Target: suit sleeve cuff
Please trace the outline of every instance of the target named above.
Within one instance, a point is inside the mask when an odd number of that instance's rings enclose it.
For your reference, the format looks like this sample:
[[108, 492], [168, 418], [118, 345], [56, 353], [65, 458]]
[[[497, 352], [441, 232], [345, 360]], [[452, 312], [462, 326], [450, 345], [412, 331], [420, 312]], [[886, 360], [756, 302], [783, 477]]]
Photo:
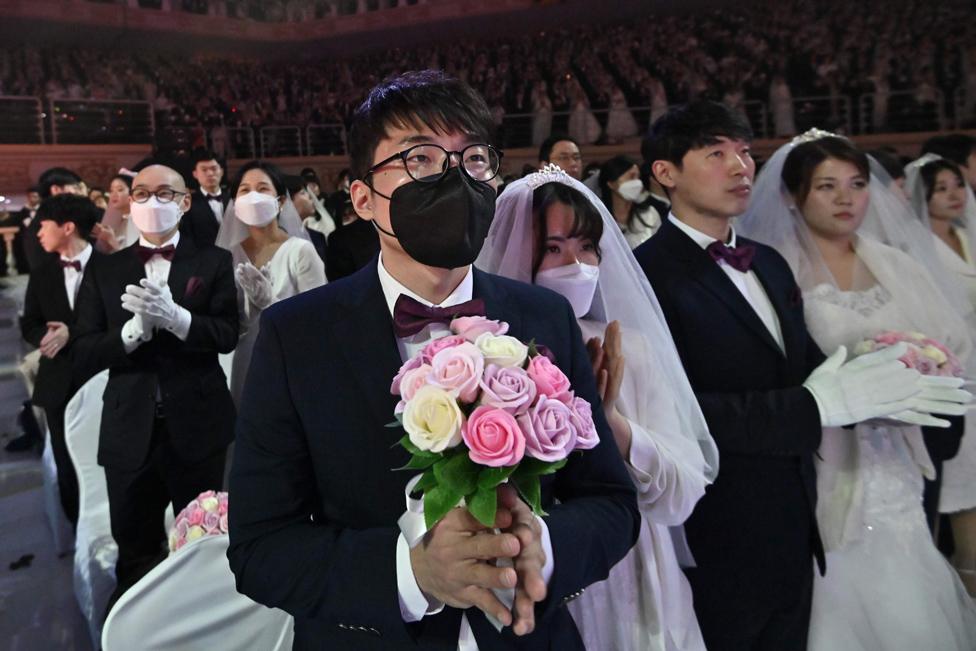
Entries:
[[542, 570], [542, 577], [547, 587], [554, 572], [554, 556], [548, 527], [544, 519], [538, 516], [535, 516], [539, 523], [541, 528], [541, 541], [546, 560]]
[[441, 612], [444, 607], [443, 603], [429, 601], [417, 584], [413, 571], [410, 556], [410, 548], [401, 532], [397, 539], [396, 563], [398, 594], [401, 615], [404, 622], [409, 623], [420, 621], [423, 617]]

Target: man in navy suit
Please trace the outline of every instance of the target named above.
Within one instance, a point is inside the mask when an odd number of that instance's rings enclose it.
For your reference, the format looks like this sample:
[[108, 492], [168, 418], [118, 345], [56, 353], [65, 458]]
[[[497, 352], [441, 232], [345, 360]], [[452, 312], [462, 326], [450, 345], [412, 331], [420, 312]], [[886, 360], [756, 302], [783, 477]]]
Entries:
[[[491, 146], [491, 117], [483, 99], [462, 82], [433, 70], [392, 78], [373, 89], [353, 119], [349, 140], [354, 179], [350, 192], [356, 212], [379, 231], [381, 256], [348, 278], [279, 303], [265, 311], [242, 400], [231, 479], [230, 562], [239, 590], [261, 603], [286, 610], [295, 616], [295, 649], [582, 649], [581, 641], [564, 604], [607, 573], [636, 541], [638, 520], [634, 491], [600, 410], [593, 376], [578, 327], [568, 302], [548, 291], [482, 273], [472, 267], [494, 212], [494, 180], [500, 157]], [[479, 302], [488, 317], [510, 323], [509, 335], [546, 344], [570, 379], [577, 394], [593, 403], [601, 441], [595, 449], [573, 457], [564, 469], [544, 480], [542, 490], [548, 516], [539, 518], [506, 487], [500, 492], [499, 536], [477, 523], [463, 507], [454, 509], [411, 548], [397, 524], [405, 508], [404, 489], [411, 473], [393, 471], [408, 459], [396, 443], [403, 432], [388, 427], [398, 398], [390, 394], [390, 383], [402, 362], [431, 340], [448, 332], [445, 313], [477, 308]], [[407, 302], [434, 320], [410, 328], [400, 309]], [[489, 589], [515, 587], [515, 607], [509, 612]], [[510, 557], [515, 567], [501, 569], [486, 561]], [[484, 616], [494, 615], [505, 627], [499, 633]]]
[[755, 170], [749, 125], [727, 107], [713, 102], [699, 102], [672, 109], [655, 123], [642, 146], [643, 158], [671, 198], [671, 211], [657, 233], [634, 251], [661, 304], [681, 358], [721, 455], [721, 471], [684, 526], [696, 567], [686, 569], [705, 642], [710, 651], [756, 649], [799, 651], [805, 649], [810, 615], [814, 558], [822, 573], [825, 568], [824, 551], [816, 523], [816, 481], [813, 457], [819, 446], [823, 426], [841, 426], [888, 415], [921, 419], [919, 375], [896, 360], [903, 351], [893, 348], [843, 364], [842, 350], [826, 360], [806, 329], [801, 295], [788, 264], [774, 249], [737, 236], [730, 220], [747, 209]]

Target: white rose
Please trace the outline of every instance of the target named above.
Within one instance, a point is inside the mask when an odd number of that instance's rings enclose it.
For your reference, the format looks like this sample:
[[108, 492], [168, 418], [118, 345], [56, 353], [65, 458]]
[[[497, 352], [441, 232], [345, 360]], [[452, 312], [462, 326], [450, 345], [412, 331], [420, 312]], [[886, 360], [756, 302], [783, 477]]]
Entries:
[[189, 528], [187, 534], [186, 538], [186, 542], [190, 542], [199, 538], [203, 537], [204, 533], [204, 529], [200, 526], [194, 525]]
[[209, 512], [213, 512], [217, 511], [219, 503], [217, 497], [210, 497], [200, 500], [200, 505], [203, 510]]
[[402, 416], [402, 424], [412, 443], [422, 450], [437, 453], [456, 446], [462, 441], [461, 434], [464, 418], [455, 398], [449, 392], [437, 387], [428, 385], [420, 388], [406, 404]]
[[475, 344], [485, 357], [485, 365], [494, 364], [500, 367], [522, 367], [528, 355], [528, 347], [517, 339], [507, 335], [494, 335], [490, 333], [484, 333], [476, 339]]
[[938, 366], [946, 363], [948, 359], [944, 352], [935, 346], [931, 345], [927, 345], [921, 349], [921, 353], [934, 361]]

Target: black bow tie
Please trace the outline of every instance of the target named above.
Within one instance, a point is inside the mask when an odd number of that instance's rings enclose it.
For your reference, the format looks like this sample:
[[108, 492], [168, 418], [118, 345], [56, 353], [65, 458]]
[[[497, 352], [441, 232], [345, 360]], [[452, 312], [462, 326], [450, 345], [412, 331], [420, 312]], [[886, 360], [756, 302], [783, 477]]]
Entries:
[[136, 252], [141, 261], [145, 264], [156, 255], [163, 257], [166, 260], [172, 261], [175, 254], [175, 246], [170, 244], [163, 247], [157, 248], [151, 247], [147, 247], [140, 245], [136, 245]]
[[205, 193], [203, 193], [204, 198], [209, 201], [217, 201], [222, 203], [221, 195], [219, 194], [214, 195]]
[[79, 260], [71, 260], [59, 259], [60, 265], [63, 269], [71, 267], [72, 268], [79, 272], [81, 271], [81, 264]]
[[734, 248], [730, 247], [719, 241], [714, 241], [706, 247], [706, 251], [716, 262], [723, 260], [732, 267], [741, 272], [747, 272], [751, 266], [755, 251], [755, 246], [748, 244], [741, 244]]

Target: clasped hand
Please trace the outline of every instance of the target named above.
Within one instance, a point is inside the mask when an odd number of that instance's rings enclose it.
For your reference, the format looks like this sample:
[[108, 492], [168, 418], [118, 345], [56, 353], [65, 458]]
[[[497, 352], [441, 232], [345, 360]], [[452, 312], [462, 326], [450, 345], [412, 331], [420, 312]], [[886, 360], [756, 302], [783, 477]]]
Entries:
[[69, 340], [69, 328], [64, 322], [47, 322], [46, 326], [48, 330], [40, 342], [39, 350], [44, 357], [53, 358], [62, 350]]
[[142, 318], [145, 325], [149, 327], [169, 327], [177, 321], [179, 308], [173, 299], [171, 291], [165, 281], [157, 282], [143, 277], [138, 285], [127, 285], [121, 298], [122, 308]]
[[265, 265], [259, 270], [251, 262], [239, 263], [235, 270], [235, 279], [251, 303], [260, 310], [263, 310], [273, 303], [273, 294], [269, 266]]
[[[541, 526], [529, 507], [519, 498], [513, 486], [503, 485], [498, 488], [499, 505], [494, 526], [502, 531], [498, 535], [482, 525], [464, 507], [455, 508], [426, 534], [422, 542], [411, 549], [410, 556], [414, 575], [422, 592], [430, 598], [457, 608], [476, 607], [495, 618], [505, 626], [512, 625], [516, 635], [526, 635], [534, 630], [534, 604], [545, 599], [547, 588], [542, 573], [546, 558], [541, 539]], [[515, 588], [514, 617], [491, 590]], [[512, 559], [513, 567], [495, 567], [494, 560], [503, 558]]]

